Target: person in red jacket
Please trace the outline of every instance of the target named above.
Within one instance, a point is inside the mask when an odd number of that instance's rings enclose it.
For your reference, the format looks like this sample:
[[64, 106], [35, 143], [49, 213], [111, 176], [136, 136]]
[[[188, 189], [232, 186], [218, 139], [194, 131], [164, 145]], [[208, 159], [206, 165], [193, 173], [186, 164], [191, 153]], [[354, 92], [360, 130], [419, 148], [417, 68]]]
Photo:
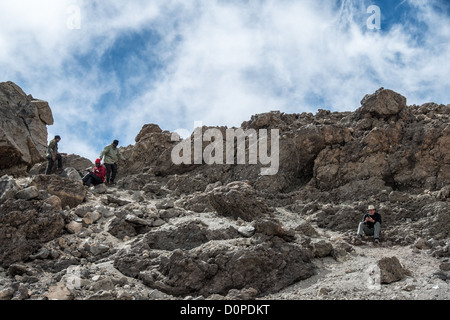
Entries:
[[106, 174], [106, 167], [102, 165], [101, 166], [101, 161], [102, 160], [98, 159], [95, 162], [95, 166], [93, 170], [86, 175], [82, 180], [83, 180], [83, 185], [90, 187], [91, 183], [95, 186], [101, 184], [105, 182]]

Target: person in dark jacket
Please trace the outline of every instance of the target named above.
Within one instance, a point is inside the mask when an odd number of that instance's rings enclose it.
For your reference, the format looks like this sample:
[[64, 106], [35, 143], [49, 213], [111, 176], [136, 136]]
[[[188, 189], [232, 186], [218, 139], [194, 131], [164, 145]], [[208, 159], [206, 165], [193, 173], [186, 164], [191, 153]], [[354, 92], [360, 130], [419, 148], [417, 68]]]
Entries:
[[359, 225], [357, 233], [357, 237], [361, 238], [364, 235], [371, 236], [373, 235], [376, 243], [379, 243], [381, 228], [382, 219], [380, 214], [376, 212], [376, 208], [372, 205], [369, 205], [368, 209], [368, 213], [363, 216], [363, 221]]
[[93, 170], [86, 175], [82, 180], [84, 185], [90, 187], [91, 183], [95, 186], [101, 184], [105, 182], [106, 174], [106, 170], [105, 166], [101, 165], [101, 161], [102, 160], [98, 159], [95, 162], [95, 166]]

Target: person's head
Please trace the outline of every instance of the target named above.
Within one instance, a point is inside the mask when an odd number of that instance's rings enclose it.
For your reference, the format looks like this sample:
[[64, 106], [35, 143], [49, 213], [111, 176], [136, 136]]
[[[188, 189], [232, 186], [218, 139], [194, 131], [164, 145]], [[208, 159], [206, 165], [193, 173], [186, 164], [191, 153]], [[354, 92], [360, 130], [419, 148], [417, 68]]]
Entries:
[[373, 215], [376, 211], [376, 210], [375, 206], [371, 205], [369, 205], [368, 208], [369, 214]]
[[61, 140], [61, 137], [58, 135], [55, 136], [55, 141], [58, 142]]
[[101, 160], [100, 159], [96, 159], [95, 164], [96, 167], [99, 167], [101, 164]]
[[114, 140], [112, 144], [114, 147], [117, 147], [119, 143], [119, 141], [118, 140]]

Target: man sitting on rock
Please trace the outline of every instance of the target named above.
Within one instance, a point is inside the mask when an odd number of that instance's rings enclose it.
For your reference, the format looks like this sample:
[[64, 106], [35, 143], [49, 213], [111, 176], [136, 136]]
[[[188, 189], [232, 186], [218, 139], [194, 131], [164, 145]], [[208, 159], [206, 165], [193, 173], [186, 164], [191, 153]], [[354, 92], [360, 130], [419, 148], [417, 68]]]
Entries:
[[91, 183], [95, 186], [101, 184], [105, 182], [106, 174], [106, 170], [105, 166], [101, 165], [101, 161], [102, 160], [98, 159], [95, 162], [95, 166], [93, 170], [86, 175], [82, 180], [84, 185], [90, 187]]
[[369, 205], [368, 209], [369, 213], [366, 213], [363, 217], [363, 221], [359, 225], [357, 233], [357, 238], [361, 238], [364, 234], [368, 236], [373, 234], [375, 241], [375, 243], [379, 243], [379, 239], [380, 235], [382, 219], [380, 214], [376, 212], [374, 205]]

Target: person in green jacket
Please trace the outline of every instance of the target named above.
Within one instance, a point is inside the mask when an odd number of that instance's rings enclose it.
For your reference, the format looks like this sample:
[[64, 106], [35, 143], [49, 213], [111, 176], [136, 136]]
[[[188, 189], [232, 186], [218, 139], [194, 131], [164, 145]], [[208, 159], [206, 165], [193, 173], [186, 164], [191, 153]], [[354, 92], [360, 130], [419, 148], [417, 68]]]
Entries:
[[46, 157], [48, 161], [48, 162], [46, 170], [46, 175], [49, 175], [52, 171], [55, 162], [57, 162], [57, 173], [60, 173], [62, 170], [62, 156], [66, 156], [67, 154], [58, 152], [58, 144], [61, 140], [61, 137], [57, 134], [54, 139], [50, 141], [50, 142], [47, 148]]
[[103, 162], [106, 168], [106, 184], [115, 184], [114, 180], [117, 174], [117, 163], [120, 159], [124, 160], [126, 159], [122, 156], [117, 147], [119, 143], [119, 140], [114, 140], [112, 144], [105, 147], [101, 153], [99, 157]]

